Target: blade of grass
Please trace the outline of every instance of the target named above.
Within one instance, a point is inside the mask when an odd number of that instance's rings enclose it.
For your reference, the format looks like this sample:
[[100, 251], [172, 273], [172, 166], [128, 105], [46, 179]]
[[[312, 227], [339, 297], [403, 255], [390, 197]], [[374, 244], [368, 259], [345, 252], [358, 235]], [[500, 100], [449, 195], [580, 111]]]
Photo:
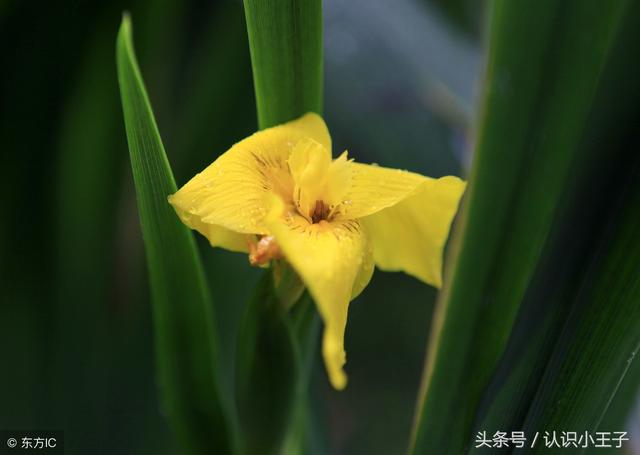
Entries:
[[[573, 161], [578, 155], [578, 148], [601, 72], [625, 3], [530, 1], [523, 2], [496, 1], [493, 6], [486, 93], [472, 174], [461, 217], [452, 242], [453, 271], [439, 298], [414, 428], [413, 453], [461, 453], [470, 440], [470, 432], [482, 392], [487, 385], [506, 346], [516, 314], [534, 272], [554, 219]], [[583, 30], [590, 30], [587, 40]]]
[[244, 0], [245, 11], [250, 47], [259, 124], [260, 129], [286, 122], [311, 111], [321, 114], [323, 102], [322, 96], [323, 78], [322, 49], [322, 0]]
[[179, 220], [167, 202], [167, 196], [177, 190], [163, 147], [136, 59], [132, 41], [130, 19], [125, 15], [118, 35], [116, 56], [123, 109], [141, 224], [146, 250], [153, 304], [157, 363], [161, 397], [164, 410], [171, 424], [188, 451], [192, 453], [231, 453], [234, 445], [233, 435], [228, 417], [228, 406], [219, 392], [218, 356], [213, 310], [203, 272], [192, 234]]

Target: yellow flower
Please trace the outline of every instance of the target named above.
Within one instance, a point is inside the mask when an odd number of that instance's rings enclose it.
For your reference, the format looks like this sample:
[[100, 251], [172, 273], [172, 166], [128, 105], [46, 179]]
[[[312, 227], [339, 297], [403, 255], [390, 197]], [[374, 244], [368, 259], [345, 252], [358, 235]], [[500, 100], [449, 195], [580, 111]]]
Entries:
[[321, 116], [310, 113], [294, 121], [258, 132], [236, 144], [169, 198], [182, 222], [206, 236], [211, 245], [239, 252], [249, 252], [252, 264], [263, 264], [283, 256], [301, 277], [314, 300], [324, 323], [322, 353], [331, 383], [337, 390], [345, 387], [347, 379], [343, 369], [346, 359], [343, 343], [349, 302], [359, 294], [369, 282], [375, 265], [386, 271], [403, 271], [433, 286], [441, 287], [443, 247], [466, 182], [451, 176], [434, 179], [406, 171], [356, 163], [347, 158], [347, 151], [332, 161], [330, 135]]

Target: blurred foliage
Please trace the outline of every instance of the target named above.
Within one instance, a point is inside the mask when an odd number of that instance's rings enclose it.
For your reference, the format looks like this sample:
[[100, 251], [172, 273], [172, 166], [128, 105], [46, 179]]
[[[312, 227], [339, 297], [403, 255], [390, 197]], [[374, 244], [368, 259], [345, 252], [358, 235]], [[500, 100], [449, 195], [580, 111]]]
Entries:
[[448, 17], [452, 24], [463, 33], [472, 36], [480, 36], [485, 24], [484, 20], [486, 15], [484, 13], [486, 6], [490, 4], [487, 0], [477, 1], [479, 0], [423, 0], [425, 4], [430, 4], [436, 7], [440, 12]]

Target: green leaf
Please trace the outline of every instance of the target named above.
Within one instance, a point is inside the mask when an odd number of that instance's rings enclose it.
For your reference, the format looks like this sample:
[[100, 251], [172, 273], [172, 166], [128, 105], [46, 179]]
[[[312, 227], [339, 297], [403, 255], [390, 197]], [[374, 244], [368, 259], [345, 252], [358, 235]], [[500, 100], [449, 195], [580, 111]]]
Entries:
[[323, 65], [322, 60], [322, 0], [244, 0], [245, 11], [250, 47], [259, 123], [260, 129], [283, 123], [311, 111], [322, 114]]
[[317, 357], [318, 341], [320, 330], [320, 321], [314, 303], [308, 292], [301, 297], [292, 310], [291, 317], [294, 333], [298, 343], [298, 353], [300, 360], [300, 378], [297, 385], [297, 394], [293, 417], [285, 443], [283, 453], [290, 454], [305, 454], [310, 453], [310, 438], [313, 431], [311, 419], [310, 400], [308, 393], [308, 385], [311, 378], [312, 368]]
[[[632, 201], [622, 195], [628, 188], [629, 170], [633, 169], [634, 151], [637, 147], [635, 130], [640, 102], [640, 89], [630, 65], [638, 66], [633, 57], [633, 45], [640, 38], [635, 19], [640, 11], [640, 3], [635, 2], [635, 12], [626, 15], [608, 59], [583, 137], [581, 159], [573, 165], [574, 183], [567, 186], [568, 195], [562, 203], [556, 229], [551, 233], [535, 275], [524, 299], [508, 346], [490, 384], [485, 392], [474, 430], [490, 433], [521, 429], [544, 374], [550, 375], [554, 366], [547, 364], [560, 348], [559, 339], [568, 324], [579, 318], [588, 307], [583, 304], [587, 296], [581, 291], [593, 278], [584, 279], [588, 270], [597, 270], [608, 256], [605, 251], [594, 254], [606, 233], [620, 217], [619, 210]], [[615, 424], [608, 424], [602, 428], [623, 429], [624, 418], [635, 398], [638, 380], [629, 383], [626, 378], [622, 398], [617, 392], [614, 403]], [[602, 410], [601, 395], [587, 401]], [[589, 339], [577, 340], [587, 346], [594, 341]], [[607, 305], [619, 305], [618, 301], [610, 300]], [[614, 365], [604, 367], [615, 373]], [[556, 358], [555, 368], [562, 365]], [[625, 278], [612, 276], [613, 281]]]
[[[628, 181], [638, 180], [640, 167], [636, 159], [635, 172], [620, 172], [621, 165], [628, 164], [634, 170], [633, 160], [629, 160], [629, 150], [606, 149], [616, 165], [604, 180], [613, 185], [616, 192], [606, 191], [606, 208], [596, 198], [583, 198], [583, 204], [596, 205], [590, 216], [606, 220], [604, 233], [598, 232], [576, 242], [569, 238], [570, 233], [581, 238], [581, 233], [566, 232], [553, 243], [555, 253], [542, 263], [538, 275], [527, 295], [507, 350], [484, 396], [474, 433], [482, 431], [492, 435], [497, 431], [525, 430], [528, 436], [551, 429], [577, 431], [621, 431], [638, 389], [637, 372], [628, 377], [627, 368], [637, 368], [634, 357], [640, 343], [640, 273], [640, 263], [634, 241], [640, 234], [638, 219], [639, 198], [640, 186], [631, 189]], [[602, 167], [590, 176], [590, 185], [602, 190], [598, 177], [608, 173]], [[584, 217], [567, 217], [579, 226]], [[612, 400], [616, 405], [610, 414], [608, 407]], [[605, 413], [612, 415], [600, 425]], [[576, 246], [582, 248], [580, 255], [575, 253]], [[563, 258], [565, 254], [571, 257], [568, 261]], [[581, 267], [580, 259], [588, 265]], [[581, 191], [582, 196], [592, 193]], [[623, 395], [618, 397], [620, 387]]]
[[461, 216], [452, 241], [452, 266], [438, 303], [414, 430], [413, 453], [461, 453], [468, 444], [484, 391], [488, 385], [505, 350], [518, 312], [535, 272], [571, 176], [572, 164], [581, 154], [580, 145], [600, 77], [626, 4], [574, 0], [565, 2], [539, 1], [512, 2], [500, 0], [493, 3], [489, 57], [484, 104], [479, 124], [474, 165]]
[[246, 309], [239, 333], [236, 392], [242, 434], [243, 454], [276, 454], [280, 452], [290, 422], [299, 377], [300, 361], [292, 326], [284, 307], [277, 298], [271, 271], [265, 271], [255, 293]]
[[146, 252], [152, 296], [158, 374], [163, 408], [172, 426], [190, 453], [231, 453], [234, 445], [226, 404], [219, 393], [218, 358], [213, 309], [192, 234], [179, 220], [167, 201], [167, 196], [176, 191], [176, 185], [163, 147], [136, 59], [131, 36], [131, 22], [125, 15], [117, 38], [116, 57], [123, 110], [140, 217]]
[[[528, 434], [553, 429], [569, 429], [580, 432], [596, 430], [633, 362], [640, 347], [640, 220], [640, 160], [636, 159], [631, 172], [626, 174], [626, 188], [619, 195], [622, 206], [610, 223], [610, 227], [597, 246], [596, 260], [586, 274], [580, 291], [564, 325], [554, 351], [530, 408], [523, 429]], [[547, 450], [541, 444], [533, 452]], [[621, 431], [621, 428], [606, 428], [607, 431]]]

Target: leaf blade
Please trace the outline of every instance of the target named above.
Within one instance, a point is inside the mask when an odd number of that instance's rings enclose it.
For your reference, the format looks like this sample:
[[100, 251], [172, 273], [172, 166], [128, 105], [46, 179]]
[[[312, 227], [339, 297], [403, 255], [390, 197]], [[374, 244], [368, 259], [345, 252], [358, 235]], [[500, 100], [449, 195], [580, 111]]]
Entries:
[[267, 0], [244, 0], [245, 11], [250, 47], [259, 124], [261, 129], [280, 124], [298, 117], [310, 111], [322, 114], [323, 73], [322, 50], [322, 2], [318, 0], [295, 0], [289, 1]]
[[300, 372], [300, 359], [298, 354], [290, 319], [276, 296], [273, 277], [271, 271], [265, 271], [256, 289], [254, 295], [245, 309], [238, 337], [238, 354], [236, 392], [239, 416], [243, 432], [243, 452], [248, 454], [261, 453], [266, 455], [280, 453], [293, 412], [296, 395], [292, 391], [296, 389]]
[[[636, 359], [636, 355], [640, 347], [640, 244], [637, 240], [640, 236], [640, 175], [640, 162], [636, 159], [628, 178], [626, 189], [620, 193], [620, 200], [624, 201], [608, 230], [599, 243], [597, 257], [584, 278], [583, 284], [556, 344], [555, 349], [530, 407], [523, 429], [530, 434], [545, 429], [570, 428], [574, 431], [595, 431], [601, 423], [620, 386]], [[538, 446], [537, 452], [545, 449]]]
[[[640, 5], [636, 2], [630, 14], [626, 14], [609, 55], [582, 141], [583, 156], [579, 162], [574, 163], [575, 182], [567, 191], [568, 196], [562, 204], [558, 225], [551, 234], [540, 263], [520, 309], [511, 339], [499, 366], [483, 396], [483, 402], [475, 427], [475, 431], [495, 432], [521, 429], [543, 375], [551, 374], [549, 361], [557, 352], [560, 335], [570, 319], [581, 318], [586, 308], [584, 291], [580, 295], [580, 289], [585, 286], [585, 274], [590, 270], [599, 268], [612, 251], [594, 254], [595, 246], [603, 242], [603, 237], [619, 219], [621, 209], [631, 200], [623, 196], [628, 190], [629, 172], [633, 170], [633, 151], [637, 147], [634, 133], [640, 89], [629, 70], [629, 62], [633, 62], [631, 43], [638, 41], [638, 33], [635, 22]], [[624, 398], [617, 392], [615, 401], [619, 420], [633, 402], [638, 381], [625, 379]], [[595, 396], [589, 405], [602, 406], [599, 396]], [[588, 338], [581, 341], [587, 345], [592, 344], [594, 339]], [[621, 425], [608, 425], [609, 429], [616, 427], [620, 429]], [[611, 301], [610, 306], [619, 304]]]
[[[485, 104], [478, 137], [474, 167], [460, 221], [453, 240], [455, 263], [451, 279], [440, 296], [414, 429], [413, 453], [461, 452], [469, 442], [471, 429], [481, 397], [508, 342], [513, 324], [551, 228], [572, 162], [579, 154], [579, 144], [604, 63], [624, 5], [600, 5], [595, 2], [530, 2], [526, 4], [498, 1], [493, 4], [491, 38]], [[585, 28], [593, 31], [588, 40], [584, 39]]]
[[176, 191], [176, 185], [169, 165], [138, 66], [132, 40], [130, 19], [125, 15], [117, 38], [116, 55], [119, 82], [127, 136], [150, 278], [156, 343], [156, 358], [159, 378], [161, 399], [170, 423], [189, 451], [195, 453], [212, 452], [231, 453], [234, 445], [232, 430], [228, 415], [228, 406], [219, 392], [218, 357], [213, 311], [202, 267], [192, 235], [175, 214], [167, 201], [167, 196]]

